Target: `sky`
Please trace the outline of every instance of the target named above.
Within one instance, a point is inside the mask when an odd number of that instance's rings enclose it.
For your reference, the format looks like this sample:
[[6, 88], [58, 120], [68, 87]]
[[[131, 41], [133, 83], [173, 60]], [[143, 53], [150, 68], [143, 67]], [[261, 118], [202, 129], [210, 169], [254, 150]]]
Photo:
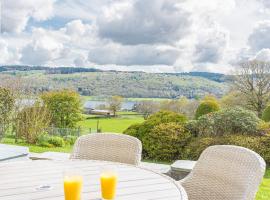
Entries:
[[0, 65], [38, 65], [56, 67], [64, 66], [79, 67], [92, 67], [107, 70], [139, 71], [154, 72], [176, 72], [203, 71], [225, 73], [232, 73], [237, 67], [237, 63], [253, 59], [270, 61], [270, 0], [127, 0], [0, 0], [1, 4]]

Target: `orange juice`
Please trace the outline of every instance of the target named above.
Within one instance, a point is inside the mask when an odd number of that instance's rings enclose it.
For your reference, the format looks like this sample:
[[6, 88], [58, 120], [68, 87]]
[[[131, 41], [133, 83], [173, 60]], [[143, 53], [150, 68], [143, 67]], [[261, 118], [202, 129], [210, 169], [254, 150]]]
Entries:
[[80, 176], [68, 176], [64, 177], [64, 184], [65, 200], [81, 200], [82, 181], [82, 177]]
[[113, 172], [106, 172], [102, 173], [100, 178], [101, 184], [102, 198], [107, 200], [111, 200], [115, 198], [116, 191], [117, 179], [117, 174]]

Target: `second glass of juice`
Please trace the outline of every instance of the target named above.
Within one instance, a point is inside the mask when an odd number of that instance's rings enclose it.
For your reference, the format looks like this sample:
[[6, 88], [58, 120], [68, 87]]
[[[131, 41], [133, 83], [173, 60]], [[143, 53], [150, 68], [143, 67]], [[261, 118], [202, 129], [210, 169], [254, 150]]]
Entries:
[[103, 170], [105, 171], [101, 172], [100, 179], [101, 188], [102, 198], [104, 200], [111, 200], [115, 199], [116, 193], [116, 188], [117, 184], [118, 176], [115, 170]]
[[81, 196], [83, 180], [82, 176], [79, 173], [75, 172], [65, 172], [64, 175], [64, 186], [65, 200], [81, 200]]

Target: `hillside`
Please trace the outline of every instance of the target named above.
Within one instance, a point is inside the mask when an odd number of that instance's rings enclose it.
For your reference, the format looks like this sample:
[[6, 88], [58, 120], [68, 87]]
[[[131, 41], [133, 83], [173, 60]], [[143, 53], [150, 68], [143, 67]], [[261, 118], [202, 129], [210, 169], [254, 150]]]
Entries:
[[[45, 91], [54, 89], [69, 88], [77, 90], [80, 94], [90, 96], [103, 96], [120, 95], [126, 97], [157, 98], [176, 98], [181, 96], [185, 96], [189, 98], [193, 98], [199, 96], [210, 93], [215, 95], [220, 96], [224, 93], [228, 86], [228, 82], [225, 82], [224, 75], [220, 74], [204, 73], [194, 72], [190, 73], [168, 74], [155, 74], [139, 72], [127, 72], [105, 71], [94, 71], [88, 72], [92, 69], [87, 69], [83, 72], [84, 68], [74, 69], [66, 68], [63, 74], [63, 70], [58, 73], [58, 69], [44, 69], [39, 67], [34, 70], [25, 69], [23, 70], [6, 70], [0, 73], [0, 78], [6, 76], [14, 77], [19, 76], [23, 79], [29, 81], [31, 84], [31, 88], [36, 91]], [[47, 71], [53, 72], [55, 73], [50, 73]]]

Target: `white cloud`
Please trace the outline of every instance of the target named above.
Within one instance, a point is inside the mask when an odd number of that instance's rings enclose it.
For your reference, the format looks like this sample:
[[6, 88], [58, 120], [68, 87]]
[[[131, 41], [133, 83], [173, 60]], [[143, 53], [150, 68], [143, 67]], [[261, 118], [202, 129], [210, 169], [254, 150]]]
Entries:
[[28, 21], [31, 19], [38, 21], [46, 20], [47, 19], [51, 17], [52, 17], [53, 11], [53, 6], [54, 0], [26, 0], [28, 1], [20, 0], [2, 0], [1, 3], [2, 3], [1, 12], [1, 26], [2, 32], [16, 32], [18, 33], [22, 31], [26, 28]]
[[45, 65], [49, 63], [49, 62], [59, 58], [66, 54], [66, 51], [64, 51], [64, 46], [58, 41], [46, 34], [48, 33], [42, 29], [35, 29], [33, 32], [32, 41], [26, 46], [22, 49], [22, 54], [21, 61], [26, 64], [35, 65]]
[[88, 59], [91, 62], [99, 64], [104, 64], [129, 65], [172, 65], [178, 57], [179, 53], [178, 49], [170, 47], [157, 46], [147, 45], [136, 45], [136, 46], [116, 44], [111, 42], [110, 44], [103, 46], [91, 48], [89, 52]]
[[261, 50], [257, 53], [253, 59], [259, 60], [261, 61], [270, 62], [270, 49], [263, 49]]
[[270, 9], [268, 0], [172, 0], [144, 0], [55, 0], [2, 0], [3, 5], [2, 36], [0, 42], [1, 64], [23, 64], [61, 66], [94, 66], [98, 68], [129, 70], [156, 71], [184, 71], [201, 70], [221, 72], [230, 71], [233, 64], [240, 60], [254, 58], [268, 59], [270, 45]]
[[117, 2], [108, 7], [105, 8], [102, 14], [98, 19], [97, 22], [99, 29], [99, 33], [101, 37], [107, 38], [119, 43], [127, 45], [147, 44], [162, 43], [173, 43], [179, 40], [189, 32], [189, 28], [191, 24], [189, 20], [189, 13], [183, 9], [178, 0], [157, 0], [153, 2], [152, 0], [146, 0], [142, 1], [133, 1]]
[[270, 48], [270, 20], [268, 21], [260, 21], [254, 29], [252, 33], [249, 37], [249, 44], [253, 51], [258, 51], [264, 48]]

